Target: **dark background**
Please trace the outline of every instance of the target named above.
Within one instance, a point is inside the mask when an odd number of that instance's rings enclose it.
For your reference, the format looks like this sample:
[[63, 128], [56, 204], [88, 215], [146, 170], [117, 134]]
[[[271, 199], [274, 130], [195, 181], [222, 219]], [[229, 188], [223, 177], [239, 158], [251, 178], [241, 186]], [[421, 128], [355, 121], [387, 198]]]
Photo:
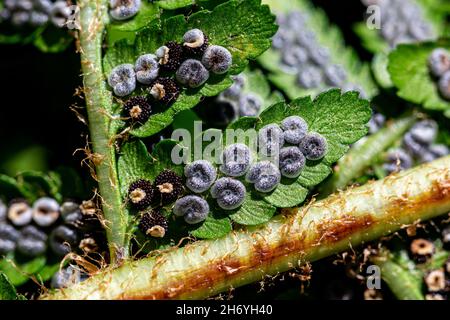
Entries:
[[[86, 142], [85, 135], [87, 131], [86, 126], [79, 122], [74, 112], [69, 109], [72, 104], [83, 102], [74, 97], [75, 89], [81, 86], [81, 75], [79, 57], [75, 52], [74, 46], [59, 54], [45, 54], [30, 46], [8, 45], [0, 45], [1, 54], [0, 69], [1, 80], [0, 125], [0, 173], [14, 175], [18, 167], [40, 170], [54, 169], [60, 165], [67, 165], [76, 168], [80, 168], [81, 153], [73, 157], [75, 149], [84, 147]], [[317, 0], [313, 2], [326, 10], [331, 21], [340, 26], [346, 38], [347, 44], [355, 48], [364, 60], [370, 57], [361, 47], [357, 38], [351, 31], [353, 22], [362, 20], [364, 9], [359, 0], [344, 1]], [[17, 159], [21, 159], [20, 164]]]

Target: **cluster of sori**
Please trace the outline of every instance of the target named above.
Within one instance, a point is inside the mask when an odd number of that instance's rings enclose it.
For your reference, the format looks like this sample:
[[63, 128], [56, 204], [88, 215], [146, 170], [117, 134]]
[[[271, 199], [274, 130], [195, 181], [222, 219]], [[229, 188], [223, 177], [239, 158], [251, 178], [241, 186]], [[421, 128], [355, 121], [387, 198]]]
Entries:
[[51, 0], [4, 0], [3, 8], [0, 13], [0, 22], [4, 21], [8, 21], [15, 26], [24, 26], [28, 25], [36, 27], [41, 26], [50, 22], [56, 27], [61, 28], [65, 25], [72, 12], [70, 5], [67, 1], [59, 0], [55, 1]]
[[55, 199], [47, 197], [37, 199], [31, 206], [25, 199], [13, 199], [7, 206], [0, 200], [0, 257], [12, 253], [25, 259], [29, 259], [44, 255], [61, 258], [71, 252], [77, 252], [85, 254], [90, 254], [101, 251], [104, 244], [104, 234], [91, 201], [86, 201], [81, 204], [70, 200], [64, 202], [60, 205]]
[[386, 118], [383, 114], [373, 110], [371, 119], [370, 120], [368, 124], [369, 130], [369, 134], [373, 134], [377, 132], [384, 126], [386, 122]]
[[[303, 169], [307, 160], [319, 160], [324, 157], [327, 151], [327, 140], [318, 133], [308, 132], [308, 125], [301, 117], [291, 116], [284, 119], [280, 126], [274, 123], [261, 128], [258, 133], [259, 154], [261, 159], [257, 160], [254, 153], [246, 144], [238, 143], [229, 145], [224, 149], [221, 157], [222, 163], [219, 167], [220, 174], [208, 160], [198, 160], [186, 165], [184, 172], [186, 177], [186, 187], [194, 193], [200, 194], [209, 190], [212, 198], [216, 200], [219, 207], [225, 210], [235, 210], [245, 201], [246, 188], [241, 178], [246, 182], [253, 185], [256, 191], [263, 193], [268, 193], [274, 190], [280, 182], [282, 176], [289, 178], [297, 178]], [[181, 199], [175, 204], [174, 213], [180, 215], [193, 214], [193, 199], [199, 199], [195, 202], [204, 201], [204, 205], [195, 207], [206, 209], [207, 203], [198, 196], [187, 196], [187, 200]]]
[[[441, 266], [435, 267], [427, 272], [424, 277], [426, 293], [426, 300], [444, 300], [449, 298], [450, 286], [450, 258]], [[417, 238], [412, 241], [410, 247], [410, 253], [415, 262], [419, 264], [423, 264], [432, 259], [436, 251], [436, 248], [433, 242], [423, 238]], [[450, 249], [450, 227], [448, 227], [442, 231], [442, 242], [444, 246], [444, 249]]]
[[445, 49], [441, 48], [437, 48], [432, 51], [428, 59], [428, 64], [429, 70], [433, 78], [437, 81], [438, 85], [438, 89], [441, 96], [446, 100], [450, 100], [450, 53]]
[[362, 97], [366, 97], [364, 90], [357, 84], [349, 82], [347, 72], [342, 65], [333, 63], [328, 48], [324, 47], [317, 41], [315, 33], [308, 26], [308, 17], [304, 14], [298, 11], [293, 11], [286, 15], [277, 15], [277, 22], [279, 26], [279, 30], [273, 39], [272, 45], [274, 49], [280, 52], [281, 56], [280, 66], [285, 72], [297, 75], [297, 82], [299, 86], [305, 89], [312, 89], [325, 90], [329, 88], [337, 87], [343, 89], [345, 92], [354, 90], [360, 92]]
[[297, 178], [301, 173], [307, 160], [314, 161], [320, 160], [326, 155], [328, 148], [326, 139], [320, 134], [313, 132], [308, 132], [308, 125], [301, 117], [291, 116], [284, 119], [280, 126], [274, 123], [261, 128], [258, 133], [259, 153], [263, 159], [257, 160], [254, 153], [247, 145], [240, 143], [231, 144], [224, 148], [221, 157], [222, 163], [219, 167], [219, 172], [209, 160], [197, 160], [186, 165], [184, 169], [185, 181], [173, 171], [165, 170], [157, 176], [154, 182], [141, 179], [133, 182], [130, 186], [128, 192], [128, 201], [135, 209], [142, 210], [139, 228], [144, 234], [154, 237], [164, 237], [168, 229], [168, 221], [161, 213], [160, 207], [174, 202], [173, 211], [175, 216], [183, 217], [188, 224], [196, 224], [205, 220], [210, 210], [207, 200], [208, 194], [216, 201], [219, 207], [225, 210], [234, 210], [241, 206], [245, 199], [246, 191], [245, 182], [253, 185], [256, 191], [266, 193], [273, 191], [281, 181], [282, 176], [289, 178]]
[[383, 166], [388, 173], [396, 172], [407, 169], [412, 167], [415, 161], [422, 163], [430, 162], [436, 159], [450, 154], [449, 148], [443, 144], [437, 144], [435, 143], [438, 132], [438, 125], [434, 120], [428, 119], [417, 122], [404, 136], [402, 143], [402, 147], [397, 148], [392, 150], [387, 153], [386, 161]]
[[[136, 60], [135, 65], [129, 64], [123, 64], [114, 68], [109, 75], [108, 82], [116, 96], [124, 97], [134, 92], [138, 84], [145, 86], [148, 93], [154, 100], [166, 106], [173, 104], [177, 99], [180, 93], [180, 84], [189, 88], [197, 88], [203, 85], [210, 76], [210, 72], [216, 74], [225, 74], [232, 65], [232, 55], [225, 47], [209, 44], [208, 36], [198, 29], [193, 29], [186, 32], [183, 37], [183, 44], [170, 41], [156, 50], [155, 54], [144, 54]], [[150, 96], [134, 96], [124, 102], [124, 111], [127, 117], [139, 123], [145, 123], [151, 113]], [[175, 72], [175, 80], [170, 76]]]
[[436, 35], [432, 26], [425, 20], [423, 11], [419, 4], [414, 0], [362, 0], [363, 4], [368, 5], [377, 5], [379, 8], [381, 23], [379, 33], [392, 48], [401, 43], [411, 43], [435, 39]]

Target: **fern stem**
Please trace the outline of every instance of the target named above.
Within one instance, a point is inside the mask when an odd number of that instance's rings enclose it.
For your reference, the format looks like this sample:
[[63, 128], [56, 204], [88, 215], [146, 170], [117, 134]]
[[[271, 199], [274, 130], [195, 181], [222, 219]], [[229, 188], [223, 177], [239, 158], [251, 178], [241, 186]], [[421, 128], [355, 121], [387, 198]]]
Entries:
[[391, 146], [414, 124], [416, 117], [412, 116], [405, 116], [394, 120], [376, 133], [369, 136], [359, 144], [354, 145], [339, 161], [335, 169], [335, 173], [322, 185], [320, 196], [324, 197], [338, 190], [342, 190], [354, 179], [362, 175], [364, 172], [375, 160], [383, 152]]
[[49, 299], [187, 299], [205, 298], [252, 282], [261, 280], [267, 275], [273, 275], [296, 267], [307, 261], [314, 261], [399, 230], [404, 225], [432, 218], [450, 211], [450, 156], [360, 187], [347, 190], [301, 208], [291, 209], [276, 217], [264, 225], [233, 232], [219, 240], [199, 241], [181, 248], [174, 248], [164, 253], [137, 261], [131, 261], [116, 269], [106, 269], [101, 273], [83, 282], [69, 288], [43, 297]]
[[106, 227], [111, 263], [118, 263], [128, 255], [125, 243], [126, 235], [127, 217], [122, 207], [121, 198], [119, 190], [114, 144], [110, 132], [111, 118], [107, 110], [111, 110], [112, 100], [111, 93], [107, 90], [102, 67], [102, 44], [105, 27], [108, 17], [107, 13], [108, 1], [104, 0], [82, 0], [78, 2], [80, 9], [80, 21], [81, 29], [79, 34], [84, 91], [89, 124], [89, 128], [93, 151], [91, 159], [95, 167], [104, 216], [107, 225]]

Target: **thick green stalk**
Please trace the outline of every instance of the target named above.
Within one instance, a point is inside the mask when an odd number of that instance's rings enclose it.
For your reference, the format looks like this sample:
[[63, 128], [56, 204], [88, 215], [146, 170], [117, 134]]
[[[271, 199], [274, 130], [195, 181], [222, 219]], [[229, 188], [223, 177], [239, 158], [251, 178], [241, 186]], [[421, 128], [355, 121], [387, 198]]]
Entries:
[[127, 216], [123, 209], [119, 189], [114, 144], [110, 130], [111, 124], [111, 118], [109, 114], [112, 104], [112, 94], [107, 90], [102, 67], [102, 44], [105, 25], [108, 17], [107, 13], [108, 1], [104, 0], [82, 0], [78, 2], [80, 9], [80, 22], [81, 28], [79, 35], [84, 88], [89, 125], [89, 129], [93, 152], [91, 158], [94, 165], [98, 182], [100, 196], [102, 200], [102, 208], [107, 226], [107, 235], [112, 263], [119, 263], [121, 259], [127, 256], [125, 241], [127, 222]]
[[106, 269], [102, 273], [74, 286], [43, 297], [50, 299], [176, 299], [185, 298], [192, 299], [205, 298], [227, 290], [263, 279], [267, 275], [273, 275], [296, 267], [307, 261], [314, 261], [399, 230], [405, 225], [447, 213], [450, 209], [450, 156], [360, 187], [347, 190], [301, 208], [289, 210], [274, 218], [265, 225], [233, 232], [221, 239], [198, 242], [151, 257], [136, 261], [129, 262], [116, 269]]
[[367, 137], [365, 140], [353, 146], [346, 155], [341, 158], [335, 168], [335, 172], [327, 182], [321, 187], [321, 196], [324, 197], [338, 190], [342, 190], [354, 179], [362, 175], [367, 168], [372, 164], [377, 157], [392, 145], [413, 125], [416, 120], [415, 116], [407, 116], [394, 120], [376, 133]]

